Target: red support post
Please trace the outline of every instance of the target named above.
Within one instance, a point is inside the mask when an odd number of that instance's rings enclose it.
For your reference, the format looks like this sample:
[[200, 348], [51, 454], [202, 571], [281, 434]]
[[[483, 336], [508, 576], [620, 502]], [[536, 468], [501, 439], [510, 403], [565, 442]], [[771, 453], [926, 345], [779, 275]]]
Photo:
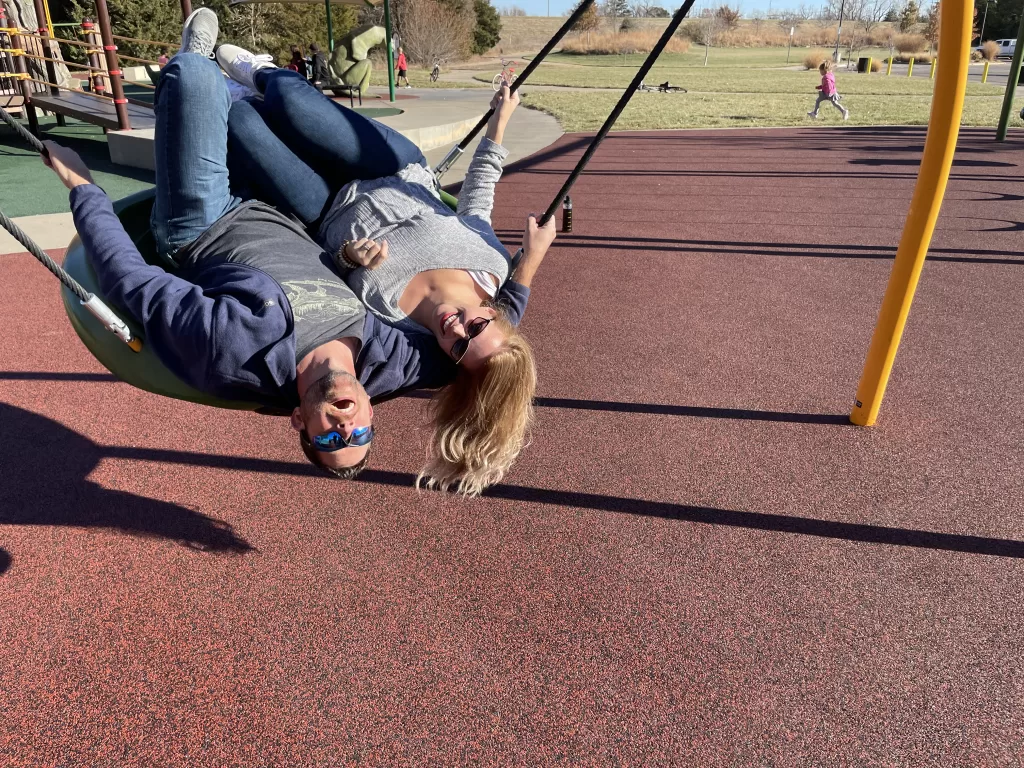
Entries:
[[130, 130], [131, 126], [127, 110], [127, 100], [124, 95], [122, 80], [122, 75], [117, 54], [117, 47], [114, 43], [106, 0], [96, 0], [97, 20], [100, 30], [110, 78], [112, 94], [120, 130]]

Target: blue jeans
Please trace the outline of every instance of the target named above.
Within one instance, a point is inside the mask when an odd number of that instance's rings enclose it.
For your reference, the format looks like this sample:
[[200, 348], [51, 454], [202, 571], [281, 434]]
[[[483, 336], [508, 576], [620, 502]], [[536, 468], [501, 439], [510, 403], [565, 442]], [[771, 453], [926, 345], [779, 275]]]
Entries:
[[196, 54], [183, 53], [174, 56], [161, 72], [155, 96], [156, 129], [155, 134], [156, 194], [151, 217], [151, 226], [160, 254], [169, 255], [195, 240], [217, 220], [241, 203], [230, 191], [227, 161], [227, 123], [231, 102], [223, 74], [215, 62]]
[[267, 68], [256, 72], [255, 85], [265, 94], [262, 102], [256, 99], [240, 101], [232, 105], [228, 119], [229, 161], [233, 186], [247, 196], [257, 197], [298, 218], [307, 226], [315, 226], [341, 187], [356, 179], [371, 179], [393, 175], [410, 163], [426, 163], [425, 158], [417, 146], [394, 130], [336, 103], [318, 91], [297, 73], [288, 70]]

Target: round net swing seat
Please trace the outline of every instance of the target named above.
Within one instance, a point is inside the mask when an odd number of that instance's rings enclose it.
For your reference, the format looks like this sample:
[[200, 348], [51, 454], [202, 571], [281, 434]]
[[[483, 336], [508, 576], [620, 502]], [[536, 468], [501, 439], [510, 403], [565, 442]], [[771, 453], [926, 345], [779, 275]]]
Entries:
[[[135, 352], [99, 322], [66, 287], [62, 287], [62, 299], [70, 322], [86, 347], [103, 366], [119, 379], [137, 388], [159, 395], [219, 408], [254, 411], [278, 416], [286, 412], [253, 402], [223, 400], [204, 393], [185, 383], [166, 367], [145, 340], [139, 325], [120, 307], [112, 307], [143, 342], [142, 351]], [[159, 257], [150, 227], [150, 214], [156, 194], [151, 188], [114, 202], [113, 207], [127, 233], [147, 263], [171, 271], [174, 266]], [[76, 236], [67, 249], [63, 264], [64, 269], [87, 290], [110, 304], [99, 288], [99, 284], [81, 240]], [[458, 200], [443, 191], [441, 195], [446, 204], [455, 209]]]
[[[102, 325], [66, 287], [62, 287], [62, 298], [69, 320], [82, 341], [95, 358], [115, 376], [130, 385], [155, 394], [215, 407], [242, 410], [262, 410], [261, 404], [223, 400], [203, 393], [182, 381], [160, 361], [151, 346], [145, 343], [141, 327], [120, 307], [112, 307], [143, 341], [143, 349], [137, 353]], [[154, 190], [146, 190], [114, 202], [113, 206], [126, 231], [144, 258], [149, 264], [170, 270], [170, 265], [158, 256], [149, 224], [149, 219], [155, 196]], [[64, 269], [87, 290], [110, 304], [100, 291], [98, 282], [81, 240], [76, 236], [67, 249], [63, 264]]]

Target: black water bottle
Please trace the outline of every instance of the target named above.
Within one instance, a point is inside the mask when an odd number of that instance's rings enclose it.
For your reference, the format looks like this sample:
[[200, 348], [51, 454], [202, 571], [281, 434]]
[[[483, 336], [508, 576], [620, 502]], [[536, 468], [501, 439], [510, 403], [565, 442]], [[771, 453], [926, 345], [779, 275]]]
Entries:
[[570, 196], [566, 195], [563, 202], [562, 233], [572, 233], [572, 202]]

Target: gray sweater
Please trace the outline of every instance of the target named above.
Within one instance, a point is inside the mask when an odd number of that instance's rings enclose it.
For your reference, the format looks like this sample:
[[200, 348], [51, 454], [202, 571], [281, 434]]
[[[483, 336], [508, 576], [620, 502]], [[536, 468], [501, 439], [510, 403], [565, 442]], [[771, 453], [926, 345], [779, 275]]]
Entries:
[[351, 182], [340, 191], [320, 227], [318, 239], [328, 253], [335, 255], [346, 241], [367, 238], [387, 240], [389, 249], [388, 259], [376, 269], [347, 270], [341, 260], [335, 260], [347, 283], [370, 311], [382, 320], [407, 332], [428, 333], [426, 329], [407, 316], [398, 305], [399, 299], [412, 278], [421, 272], [437, 269], [479, 270], [493, 274], [501, 286], [508, 276], [510, 260], [507, 251], [491, 229], [490, 218], [494, 197], [494, 187], [501, 175], [501, 164], [508, 153], [503, 147], [485, 138], [476, 150], [461, 189], [457, 212], [453, 212], [440, 199], [432, 172], [420, 164], [411, 164], [394, 176]]

